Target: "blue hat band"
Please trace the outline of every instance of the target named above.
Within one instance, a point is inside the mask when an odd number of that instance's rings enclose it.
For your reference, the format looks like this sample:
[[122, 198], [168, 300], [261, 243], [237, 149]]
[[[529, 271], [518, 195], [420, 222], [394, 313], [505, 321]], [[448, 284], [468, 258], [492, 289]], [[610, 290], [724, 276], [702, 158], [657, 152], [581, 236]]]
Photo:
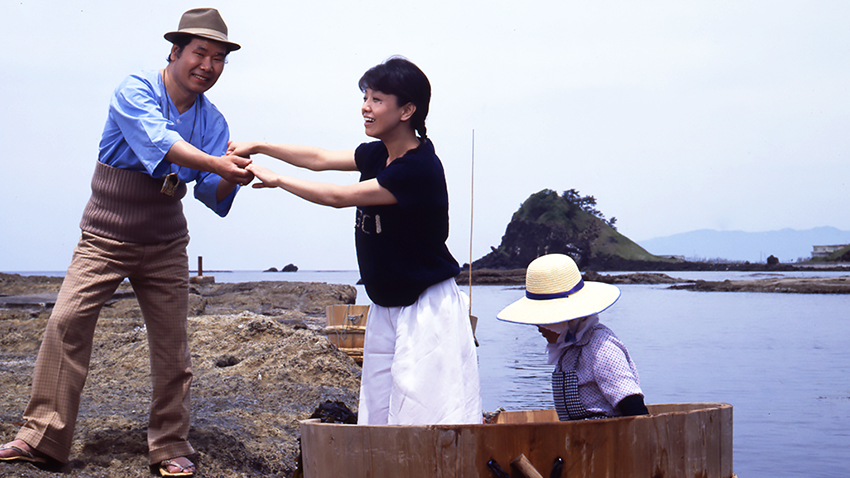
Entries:
[[545, 300], [562, 298], [566, 298], [582, 289], [584, 286], [584, 282], [582, 278], [576, 286], [569, 290], [562, 292], [553, 293], [549, 294], [538, 294], [530, 292], [526, 290], [526, 298], [533, 300]]

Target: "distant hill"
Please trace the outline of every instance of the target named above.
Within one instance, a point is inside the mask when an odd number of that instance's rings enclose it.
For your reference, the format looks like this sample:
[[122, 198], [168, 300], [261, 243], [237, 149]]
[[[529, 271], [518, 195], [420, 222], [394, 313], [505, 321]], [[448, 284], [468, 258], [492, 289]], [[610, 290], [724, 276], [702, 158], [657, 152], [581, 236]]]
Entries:
[[664, 263], [673, 261], [655, 256], [615, 230], [611, 225], [616, 220], [604, 221], [600, 212], [593, 209], [596, 200], [591, 196], [580, 197], [575, 190], [566, 191], [562, 196], [551, 190], [543, 190], [530, 196], [513, 215], [499, 246], [473, 264], [474, 269], [522, 269], [539, 256], [551, 253], [562, 253], [570, 255], [581, 268], [610, 269], [625, 268], [639, 263], [644, 268], [647, 263]]
[[844, 231], [831, 227], [819, 227], [801, 231], [787, 228], [781, 230], [764, 232], [720, 231], [706, 229], [639, 241], [643, 248], [656, 255], [678, 255], [690, 260], [715, 260], [763, 262], [772, 254], [782, 262], [793, 262], [799, 259], [810, 259], [813, 245], [829, 245], [850, 244], [850, 231]]

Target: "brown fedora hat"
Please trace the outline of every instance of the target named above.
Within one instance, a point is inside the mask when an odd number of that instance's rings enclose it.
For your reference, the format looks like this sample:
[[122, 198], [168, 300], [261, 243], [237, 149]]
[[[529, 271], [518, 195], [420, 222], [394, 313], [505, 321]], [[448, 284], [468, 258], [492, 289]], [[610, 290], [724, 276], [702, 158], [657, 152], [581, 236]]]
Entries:
[[195, 8], [187, 11], [183, 14], [179, 23], [178, 30], [165, 33], [164, 38], [173, 43], [178, 38], [185, 35], [192, 35], [221, 42], [227, 44], [231, 52], [242, 48], [239, 44], [229, 41], [227, 35], [228, 29], [219, 12], [213, 8]]

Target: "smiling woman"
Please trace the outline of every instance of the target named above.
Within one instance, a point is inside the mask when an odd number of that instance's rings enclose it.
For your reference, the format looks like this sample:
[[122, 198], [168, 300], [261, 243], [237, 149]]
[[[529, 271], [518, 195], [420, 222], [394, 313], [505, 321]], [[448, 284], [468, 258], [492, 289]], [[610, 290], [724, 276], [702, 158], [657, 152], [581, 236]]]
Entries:
[[415, 107], [412, 103], [400, 104], [400, 100], [394, 95], [384, 93], [366, 87], [362, 111], [364, 119], [364, 127], [367, 135], [377, 138], [388, 138], [394, 132], [400, 123], [410, 118]]
[[481, 419], [477, 358], [468, 313], [468, 298], [458, 290], [454, 277], [459, 273], [459, 265], [448, 249], [448, 192], [443, 167], [426, 132], [425, 123], [431, 96], [430, 81], [418, 67], [404, 58], [392, 58], [368, 70], [358, 82], [365, 99], [361, 108], [366, 135], [379, 140], [362, 144], [353, 151], [329, 151], [314, 147], [259, 143], [231, 143], [229, 151], [240, 156], [264, 153], [293, 165], [316, 171], [336, 170], [361, 172], [360, 183], [344, 186], [308, 181], [279, 174], [253, 163], [248, 169], [261, 181], [255, 188], [279, 187], [309, 201], [335, 207], [356, 207], [355, 238], [360, 274], [372, 303], [367, 322], [358, 421], [362, 424], [411, 424], [478, 423]]

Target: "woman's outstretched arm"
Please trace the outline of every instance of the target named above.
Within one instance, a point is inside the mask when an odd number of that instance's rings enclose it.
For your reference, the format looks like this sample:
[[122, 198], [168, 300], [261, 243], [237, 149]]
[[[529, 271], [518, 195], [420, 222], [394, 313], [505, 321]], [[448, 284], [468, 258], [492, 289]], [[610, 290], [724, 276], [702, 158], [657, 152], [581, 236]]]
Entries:
[[236, 142], [230, 141], [228, 145], [228, 154], [232, 154], [237, 156], [248, 157], [253, 154], [262, 154], [273, 157], [298, 167], [316, 171], [356, 171], [357, 169], [354, 158], [354, 150], [331, 151], [316, 147], [299, 145], [277, 144], [262, 142]]
[[329, 183], [315, 182], [278, 174], [262, 166], [253, 163], [246, 168], [262, 182], [253, 184], [253, 188], [260, 188], [279, 187], [306, 200], [317, 204], [339, 208], [358, 206], [390, 205], [398, 202], [396, 198], [390, 191], [383, 187], [374, 179], [347, 185], [338, 185]]

